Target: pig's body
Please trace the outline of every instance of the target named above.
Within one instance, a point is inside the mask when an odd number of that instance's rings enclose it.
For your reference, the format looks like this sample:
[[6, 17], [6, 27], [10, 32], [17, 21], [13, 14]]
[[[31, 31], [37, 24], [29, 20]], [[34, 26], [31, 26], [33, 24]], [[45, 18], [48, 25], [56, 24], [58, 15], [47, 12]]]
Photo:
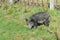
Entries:
[[39, 12], [35, 14], [34, 14], [28, 19], [26, 19], [27, 24], [28, 22], [29, 28], [30, 29], [35, 26], [36, 28], [38, 24], [38, 23], [43, 24], [46, 26], [49, 26], [49, 19], [50, 15], [48, 13], [44, 12]]

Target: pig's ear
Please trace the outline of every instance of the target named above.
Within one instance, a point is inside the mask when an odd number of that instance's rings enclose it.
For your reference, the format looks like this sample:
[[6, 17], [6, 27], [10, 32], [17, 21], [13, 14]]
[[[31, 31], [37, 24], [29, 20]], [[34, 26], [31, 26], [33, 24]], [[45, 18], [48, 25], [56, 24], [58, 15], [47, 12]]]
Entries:
[[27, 17], [25, 20], [26, 21], [28, 21]]

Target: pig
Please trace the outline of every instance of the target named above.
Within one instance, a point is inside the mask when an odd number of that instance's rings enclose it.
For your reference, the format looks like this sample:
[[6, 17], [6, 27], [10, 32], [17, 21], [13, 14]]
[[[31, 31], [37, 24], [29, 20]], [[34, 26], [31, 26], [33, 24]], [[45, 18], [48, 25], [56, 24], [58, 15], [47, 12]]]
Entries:
[[43, 24], [48, 27], [49, 27], [50, 19], [49, 21], [50, 15], [50, 14], [46, 12], [38, 12], [34, 14], [27, 19], [26, 17], [25, 21], [26, 19], [26, 24], [28, 25], [29, 29], [31, 29], [35, 27], [37, 28], [37, 26]]

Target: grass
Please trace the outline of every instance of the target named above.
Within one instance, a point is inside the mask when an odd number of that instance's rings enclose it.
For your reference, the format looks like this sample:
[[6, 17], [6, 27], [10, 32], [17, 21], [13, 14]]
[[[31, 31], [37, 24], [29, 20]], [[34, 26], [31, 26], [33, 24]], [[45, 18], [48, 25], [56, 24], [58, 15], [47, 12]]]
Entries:
[[[32, 6], [27, 6], [26, 10], [27, 9], [27, 13], [24, 12], [25, 11], [25, 7], [23, 7], [24, 6], [19, 4], [17, 5], [17, 4], [14, 5], [13, 6], [10, 6], [8, 5], [8, 9], [6, 9], [4, 8], [5, 6], [3, 6], [3, 5], [0, 7], [0, 40], [56, 40], [56, 36], [55, 35], [53, 35], [52, 34], [48, 32], [48, 30], [55, 31], [58, 29], [60, 30], [60, 12], [56, 10], [45, 10], [50, 13], [51, 16], [50, 21], [52, 21], [50, 22], [50, 26], [49, 27], [46, 27], [44, 25], [38, 26], [38, 28], [36, 29], [29, 30], [28, 27], [26, 24], [24, 19], [30, 17], [31, 15], [39, 11], [42, 11], [42, 9], [40, 7], [35, 7], [33, 8]], [[43, 11], [44, 11], [44, 10]]]

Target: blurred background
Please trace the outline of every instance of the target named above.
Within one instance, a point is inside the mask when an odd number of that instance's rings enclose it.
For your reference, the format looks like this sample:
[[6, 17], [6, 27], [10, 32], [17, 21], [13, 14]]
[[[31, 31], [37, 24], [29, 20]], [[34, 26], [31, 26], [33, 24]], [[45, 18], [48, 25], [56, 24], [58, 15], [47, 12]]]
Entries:
[[[60, 0], [54, 0], [54, 9], [52, 10], [50, 10], [50, 0], [0, 0], [0, 40], [60, 40]], [[29, 18], [29, 17], [37, 12], [40, 12], [38, 11], [43, 12], [41, 11], [48, 12], [49, 13], [51, 17], [50, 18], [50, 23], [49, 27], [46, 27], [43, 25], [37, 27], [39, 28], [35, 29], [29, 30], [27, 24], [26, 26], [25, 18]]]

